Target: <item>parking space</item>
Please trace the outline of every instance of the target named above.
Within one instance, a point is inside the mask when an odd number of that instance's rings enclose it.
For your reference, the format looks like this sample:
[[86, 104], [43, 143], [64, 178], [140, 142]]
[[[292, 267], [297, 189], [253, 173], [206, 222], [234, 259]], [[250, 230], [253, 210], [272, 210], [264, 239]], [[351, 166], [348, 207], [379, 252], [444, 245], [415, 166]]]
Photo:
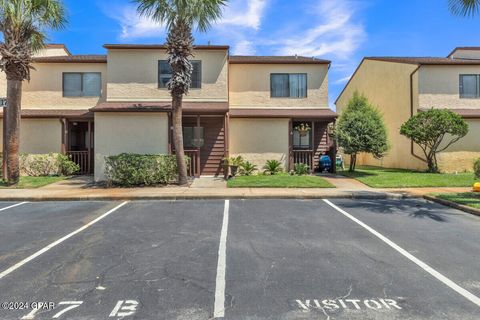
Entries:
[[[228, 250], [227, 291], [231, 302], [227, 307], [227, 318], [236, 319], [315, 319], [332, 317], [338, 319], [476, 319], [480, 308], [443, 284], [368, 232], [340, 214], [322, 201], [294, 201], [284, 200], [270, 201], [256, 200], [237, 202], [231, 205]], [[472, 266], [479, 265], [478, 259]]]
[[[477, 319], [480, 306], [474, 303], [479, 294], [480, 268], [480, 218], [418, 200], [335, 200], [329, 203], [322, 200], [213, 200], [206, 201], [61, 202], [19, 203], [0, 203], [0, 209], [17, 205], [0, 212], [0, 302], [28, 303], [23, 310], [0, 310], [0, 319], [211, 319], [221, 314], [230, 319]], [[408, 253], [424, 262], [434, 270], [472, 295], [470, 300], [410, 258]], [[406, 256], [351, 218], [357, 219], [386, 237], [406, 251]], [[345, 210], [351, 217], [341, 213], [335, 207]], [[41, 305], [37, 311], [31, 307]]]
[[6, 202], [0, 204], [0, 209], [6, 209], [0, 212], [0, 272], [15, 263], [29, 256], [54, 241], [71, 232], [104, 213], [116, 205], [115, 203], [101, 202], [50, 202], [14, 203]]

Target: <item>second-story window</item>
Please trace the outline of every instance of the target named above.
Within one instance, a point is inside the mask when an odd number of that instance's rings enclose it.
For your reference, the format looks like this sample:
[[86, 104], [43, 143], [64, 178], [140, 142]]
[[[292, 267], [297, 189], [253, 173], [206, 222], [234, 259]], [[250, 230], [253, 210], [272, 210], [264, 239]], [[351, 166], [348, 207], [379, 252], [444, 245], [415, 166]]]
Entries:
[[296, 74], [290, 73], [280, 74], [271, 74], [271, 97], [280, 98], [307, 98], [307, 74], [302, 73]]
[[101, 95], [102, 82], [101, 79], [101, 73], [91, 72], [93, 73], [63, 73], [63, 97], [100, 97]]
[[480, 75], [460, 75], [459, 87], [460, 97], [461, 98], [471, 98], [469, 99], [476, 98], [480, 98]]
[[[159, 88], [167, 88], [167, 84], [170, 80], [172, 76], [172, 71], [168, 61], [164, 60], [159, 60]], [[201, 88], [201, 61], [191, 61], [193, 68], [191, 80], [191, 84], [190, 88]]]

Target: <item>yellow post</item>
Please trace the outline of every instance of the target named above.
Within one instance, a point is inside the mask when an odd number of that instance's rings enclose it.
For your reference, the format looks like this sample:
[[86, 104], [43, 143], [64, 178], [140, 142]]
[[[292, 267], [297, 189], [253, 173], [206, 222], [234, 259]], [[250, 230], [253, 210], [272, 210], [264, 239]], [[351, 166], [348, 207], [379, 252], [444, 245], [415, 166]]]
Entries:
[[478, 182], [474, 184], [473, 189], [474, 192], [480, 192], [480, 182]]

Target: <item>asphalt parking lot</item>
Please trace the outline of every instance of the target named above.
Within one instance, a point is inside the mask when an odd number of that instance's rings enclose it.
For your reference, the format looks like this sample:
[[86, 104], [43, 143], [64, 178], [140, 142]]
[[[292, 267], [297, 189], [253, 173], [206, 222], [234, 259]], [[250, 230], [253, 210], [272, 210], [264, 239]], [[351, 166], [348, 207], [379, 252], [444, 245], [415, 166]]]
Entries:
[[180, 319], [378, 319], [478, 319], [480, 314], [480, 218], [421, 200], [338, 200], [254, 200], [87, 202], [68, 202], [0, 203], [0, 319]]

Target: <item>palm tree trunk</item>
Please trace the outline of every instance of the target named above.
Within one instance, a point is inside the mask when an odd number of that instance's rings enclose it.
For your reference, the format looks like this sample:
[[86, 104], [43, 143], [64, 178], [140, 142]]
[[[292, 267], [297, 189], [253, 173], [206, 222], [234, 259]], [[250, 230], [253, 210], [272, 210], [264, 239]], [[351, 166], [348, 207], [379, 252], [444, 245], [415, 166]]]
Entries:
[[7, 168], [7, 183], [10, 185], [18, 183], [20, 175], [19, 160], [20, 129], [21, 96], [22, 94], [22, 81], [16, 80], [7, 80], [7, 105], [8, 111], [6, 115], [6, 137], [5, 137], [7, 145], [7, 162], [6, 160]]
[[187, 169], [184, 150], [183, 141], [182, 113], [182, 102], [183, 98], [182, 95], [172, 95], [172, 104], [173, 110], [172, 114], [173, 136], [173, 140], [176, 156], [177, 165], [178, 171], [178, 182], [180, 186], [185, 186], [188, 184]]

